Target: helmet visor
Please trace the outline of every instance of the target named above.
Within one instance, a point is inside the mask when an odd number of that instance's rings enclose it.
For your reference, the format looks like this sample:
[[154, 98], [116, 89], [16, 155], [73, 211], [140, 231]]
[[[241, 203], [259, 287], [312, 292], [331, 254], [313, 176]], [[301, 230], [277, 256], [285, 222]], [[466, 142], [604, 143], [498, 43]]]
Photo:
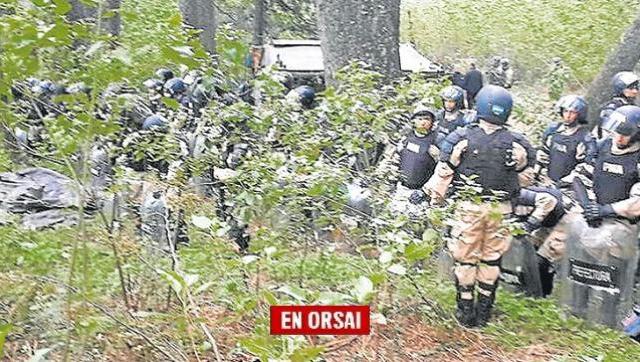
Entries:
[[623, 114], [616, 112], [612, 112], [609, 116], [602, 124], [602, 128], [610, 132], [617, 131], [618, 126], [626, 122], [626, 118]]

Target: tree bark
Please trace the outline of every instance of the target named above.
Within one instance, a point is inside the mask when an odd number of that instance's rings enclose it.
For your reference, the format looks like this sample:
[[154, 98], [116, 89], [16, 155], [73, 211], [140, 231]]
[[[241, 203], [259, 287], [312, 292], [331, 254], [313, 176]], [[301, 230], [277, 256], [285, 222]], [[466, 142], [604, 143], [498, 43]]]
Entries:
[[394, 77], [400, 74], [399, 40], [400, 0], [316, 0], [318, 13], [318, 18], [325, 68], [325, 77], [329, 85], [334, 82], [335, 73], [350, 62], [356, 60], [364, 61], [387, 77]]
[[[80, 0], [69, 0], [72, 7], [71, 11], [67, 15], [69, 21], [76, 22], [85, 20], [95, 22], [97, 21], [98, 12], [101, 12], [100, 26], [101, 30], [115, 36], [119, 35], [121, 28], [121, 18], [119, 12], [121, 0], [98, 0], [97, 6], [91, 6], [83, 4]], [[105, 14], [112, 11], [116, 12], [112, 16], [105, 18]], [[102, 1], [102, 7], [98, 6], [100, 1]]]
[[599, 110], [602, 105], [612, 97], [612, 90], [611, 79], [617, 72], [624, 71], [632, 71], [640, 59], [640, 13], [626, 31], [621, 41], [613, 52], [610, 53], [603, 67], [591, 84], [587, 92], [586, 99], [590, 107], [589, 117], [588, 117], [590, 125], [595, 125], [598, 121]]
[[184, 23], [195, 29], [200, 30], [199, 37], [200, 41], [203, 46], [210, 54], [214, 54], [216, 50], [216, 46], [215, 37], [217, 24], [216, 23], [216, 10], [214, 4], [214, 0], [179, 0], [179, 7], [182, 14]]
[[265, 19], [266, 15], [266, 11], [265, 0], [254, 0], [254, 16], [253, 39], [253, 46], [260, 46], [264, 45], [264, 42], [266, 23]]

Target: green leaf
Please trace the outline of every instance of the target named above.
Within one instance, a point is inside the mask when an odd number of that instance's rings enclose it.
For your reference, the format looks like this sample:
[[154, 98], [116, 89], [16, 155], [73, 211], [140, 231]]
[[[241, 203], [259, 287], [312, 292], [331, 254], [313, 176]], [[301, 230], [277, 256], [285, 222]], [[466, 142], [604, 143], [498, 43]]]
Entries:
[[424, 242], [419, 244], [413, 243], [410, 244], [405, 247], [404, 255], [408, 262], [411, 264], [417, 261], [422, 260], [430, 256], [433, 251], [433, 246], [430, 244]]
[[72, 8], [72, 7], [68, 0], [53, 0], [54, 5], [55, 3], [55, 8], [54, 10], [57, 15], [64, 15], [68, 13]]
[[164, 105], [174, 110], [178, 110], [180, 107], [180, 105], [178, 101], [172, 98], [163, 97], [161, 101], [165, 104]]
[[3, 350], [6, 337], [12, 328], [12, 324], [2, 324], [4, 325], [0, 325], [0, 357], [4, 356], [3, 355]]
[[304, 347], [306, 348], [301, 348], [294, 351], [294, 352], [290, 357], [291, 362], [300, 362], [313, 361], [317, 357], [324, 351], [325, 347]]

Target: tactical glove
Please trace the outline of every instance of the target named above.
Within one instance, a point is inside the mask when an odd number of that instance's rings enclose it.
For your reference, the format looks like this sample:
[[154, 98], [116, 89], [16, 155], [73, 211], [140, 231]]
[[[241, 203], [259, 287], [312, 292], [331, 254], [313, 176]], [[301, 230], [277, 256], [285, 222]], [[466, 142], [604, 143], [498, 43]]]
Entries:
[[591, 202], [585, 209], [583, 213], [585, 218], [588, 223], [592, 223], [598, 220], [608, 217], [617, 215], [610, 204], [602, 205], [595, 202]]
[[521, 226], [524, 231], [528, 234], [530, 234], [541, 227], [541, 222], [536, 219], [532, 217], [529, 217]]
[[410, 196], [408, 201], [412, 204], [417, 205], [429, 200], [428, 196], [424, 191], [420, 190], [415, 190]]

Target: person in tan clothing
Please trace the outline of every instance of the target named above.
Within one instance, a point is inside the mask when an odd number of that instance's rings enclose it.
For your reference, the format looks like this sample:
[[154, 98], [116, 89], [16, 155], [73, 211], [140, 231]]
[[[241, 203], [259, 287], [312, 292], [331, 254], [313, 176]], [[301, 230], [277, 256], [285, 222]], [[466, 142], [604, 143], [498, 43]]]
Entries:
[[[536, 263], [535, 271], [539, 274], [539, 279], [541, 283], [538, 287], [536, 296], [546, 296], [550, 294], [553, 288], [553, 283], [556, 267], [564, 256], [566, 248], [566, 241], [570, 225], [580, 214], [574, 210], [572, 201], [563, 195], [560, 190], [554, 188], [540, 187], [529, 187], [521, 189], [520, 194], [514, 205], [514, 214], [520, 218], [525, 220], [521, 227], [529, 236], [525, 239], [532, 244], [536, 249], [537, 260], [524, 260], [520, 263]], [[537, 280], [536, 276], [527, 280]], [[534, 290], [535, 286], [531, 286], [530, 290]]]
[[[452, 239], [448, 246], [455, 262], [454, 270], [457, 290], [457, 305], [456, 318], [465, 326], [485, 325], [489, 318], [495, 297], [501, 257], [509, 248], [510, 233], [503, 223], [503, 217], [512, 211], [511, 203], [519, 194], [520, 189], [518, 173], [534, 164], [535, 154], [529, 143], [522, 135], [509, 131], [505, 126], [513, 105], [511, 94], [503, 88], [489, 85], [481, 89], [476, 98], [476, 106], [479, 120], [477, 125], [471, 125], [450, 134], [442, 145], [440, 159], [434, 175], [423, 188], [435, 203], [442, 202], [452, 181], [454, 194], [460, 201], [455, 212]], [[476, 285], [478, 294], [474, 305]], [[470, 196], [470, 189], [476, 195]]]

